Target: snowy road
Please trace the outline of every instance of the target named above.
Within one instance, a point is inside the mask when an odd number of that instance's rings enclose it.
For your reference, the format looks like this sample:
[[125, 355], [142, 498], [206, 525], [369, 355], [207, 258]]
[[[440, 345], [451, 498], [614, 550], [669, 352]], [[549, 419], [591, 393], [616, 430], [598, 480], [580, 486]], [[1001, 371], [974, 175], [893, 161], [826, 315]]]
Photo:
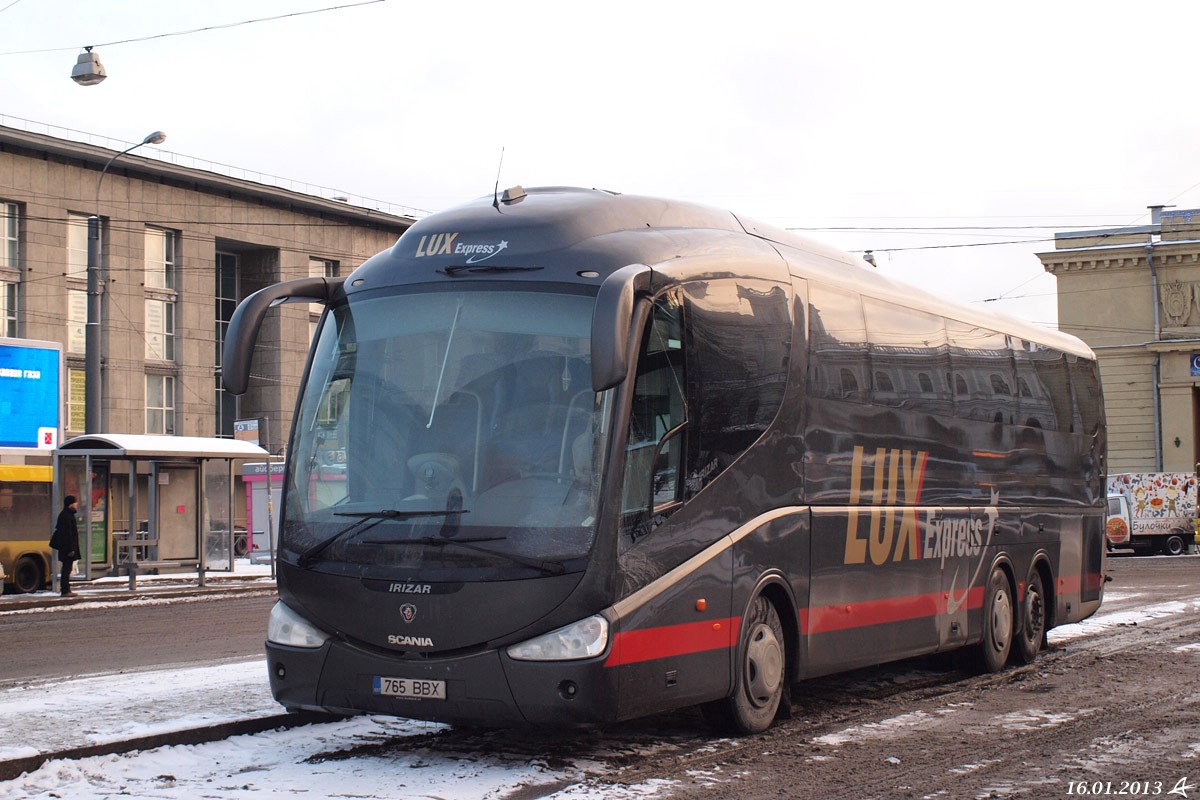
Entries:
[[[217, 742], [71, 760], [52, 760], [32, 772], [0, 784], [0, 800], [35, 798], [205, 798], [332, 797], [462, 800], [531, 800], [542, 797], [571, 800], [665, 797], [688, 788], [655, 775], [652, 766], [660, 760], [686, 758], [702, 762], [705, 750], [736, 749], [740, 744], [679, 731], [679, 719], [625, 729], [615, 736], [580, 732], [578, 741], [554, 748], [547, 734], [510, 731], [459, 735], [438, 725], [380, 717], [359, 718], [235, 737]], [[216, 723], [280, 713], [270, 696], [264, 663], [257, 659], [182, 669], [163, 669], [50, 681], [0, 692], [0, 760]], [[1100, 614], [1082, 623], [1055, 629], [1050, 640], [1059, 652], [1101, 647], [1114, 633], [1177, 618], [1195, 618], [1200, 608], [1199, 592], [1181, 584], [1172, 600], [1154, 592], [1111, 591]], [[880, 712], [892, 727], [857, 720], [801, 738], [800, 744], [829, 751], [871, 736], [903, 735], [905, 730], [929, 724], [935, 718], [923, 712], [899, 713]], [[1032, 726], [1058, 725], [1059, 721], [1015, 714], [1007, 718]]]

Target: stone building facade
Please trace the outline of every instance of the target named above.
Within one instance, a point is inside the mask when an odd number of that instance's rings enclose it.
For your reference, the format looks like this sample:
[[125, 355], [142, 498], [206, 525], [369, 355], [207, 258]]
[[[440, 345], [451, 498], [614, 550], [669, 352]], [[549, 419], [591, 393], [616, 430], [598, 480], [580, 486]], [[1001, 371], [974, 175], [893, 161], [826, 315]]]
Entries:
[[1057, 233], [1054, 251], [1038, 254], [1044, 268], [1058, 279], [1059, 328], [1082, 338], [1096, 352], [1101, 367], [1109, 441], [1109, 473], [1132, 471], [1193, 471], [1200, 460], [1200, 210], [1166, 210], [1154, 206], [1150, 225], [1114, 229]]
[[249, 392], [237, 399], [222, 392], [217, 372], [225, 327], [238, 301], [257, 289], [281, 280], [312, 275], [344, 275], [370, 256], [391, 246], [414, 219], [129, 153], [103, 168], [120, 151], [0, 126], [0, 336], [62, 342], [65, 365], [65, 439], [84, 432], [85, 368], [85, 325], [87, 313], [87, 218], [94, 213], [101, 217], [102, 315], [102, 411], [99, 432], [231, 437], [234, 419], [265, 418], [270, 450], [279, 452], [286, 440], [297, 389], [318, 308], [290, 304], [269, 315], [259, 339]]

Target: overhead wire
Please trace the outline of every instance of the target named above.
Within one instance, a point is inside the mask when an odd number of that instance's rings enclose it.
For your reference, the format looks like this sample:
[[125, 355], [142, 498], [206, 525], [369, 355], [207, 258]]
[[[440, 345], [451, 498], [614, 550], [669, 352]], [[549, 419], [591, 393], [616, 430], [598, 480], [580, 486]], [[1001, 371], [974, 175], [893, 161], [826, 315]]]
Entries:
[[[238, 22], [219, 24], [181, 31], [162, 33], [107, 42], [69, 47], [60, 47], [18, 51], [2, 52], [0, 56], [24, 55], [113, 46], [205, 32], [242, 26], [345, 9], [385, 2], [387, 0], [364, 0], [360, 2], [352, 3], [247, 20]], [[5, 9], [21, 0], [17, 0]]]

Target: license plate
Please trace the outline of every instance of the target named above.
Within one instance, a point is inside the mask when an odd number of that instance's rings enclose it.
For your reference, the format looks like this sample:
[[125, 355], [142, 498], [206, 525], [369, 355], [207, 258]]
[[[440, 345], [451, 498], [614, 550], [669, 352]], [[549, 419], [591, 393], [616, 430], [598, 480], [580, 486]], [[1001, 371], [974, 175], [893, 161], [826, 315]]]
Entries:
[[380, 676], [375, 676], [374, 681], [374, 694], [411, 699], [423, 699], [446, 700], [446, 686], [445, 681], [437, 680], [414, 679]]

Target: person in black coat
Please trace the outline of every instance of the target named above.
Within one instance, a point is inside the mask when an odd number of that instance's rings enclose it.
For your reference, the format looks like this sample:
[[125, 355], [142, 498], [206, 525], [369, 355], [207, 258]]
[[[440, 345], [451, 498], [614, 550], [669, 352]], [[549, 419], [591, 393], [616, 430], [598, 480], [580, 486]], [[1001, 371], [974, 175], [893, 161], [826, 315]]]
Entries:
[[75, 596], [70, 587], [70, 577], [75, 561], [79, 556], [78, 531], [76, 519], [77, 500], [73, 495], [67, 495], [64, 499], [64, 506], [57, 519], [55, 529], [49, 543], [51, 547], [57, 551], [61, 567], [61, 576], [60, 587], [62, 596]]

